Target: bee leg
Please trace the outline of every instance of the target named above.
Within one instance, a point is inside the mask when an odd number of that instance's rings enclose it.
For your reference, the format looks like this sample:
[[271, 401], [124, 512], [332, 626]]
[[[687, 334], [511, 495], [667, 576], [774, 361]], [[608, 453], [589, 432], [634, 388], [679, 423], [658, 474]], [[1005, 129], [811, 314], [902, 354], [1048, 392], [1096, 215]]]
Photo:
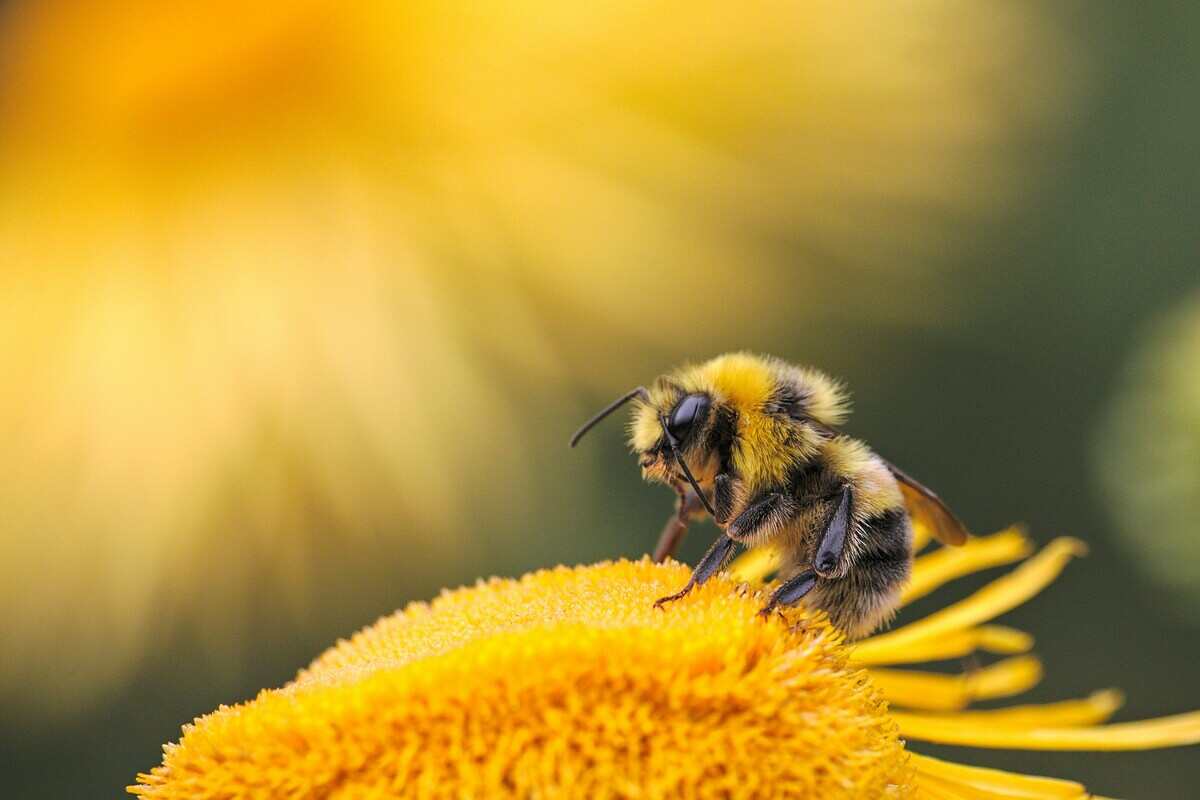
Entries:
[[847, 487], [842, 490], [820, 541], [813, 563], [814, 571], [823, 578], [833, 577], [839, 566], [844, 548], [847, 530], [851, 523], [851, 507], [853, 499], [853, 490]]
[[673, 555], [679, 543], [686, 532], [688, 523], [678, 513], [671, 516], [665, 524], [653, 553], [653, 563], [660, 563]]
[[826, 612], [831, 623], [853, 639], [868, 635], [893, 614], [899, 602], [902, 588], [911, 574], [912, 558], [909, 540], [909, 521], [904, 515], [887, 512], [860, 522], [866, 543], [855, 561], [850, 561], [849, 546], [834, 580], [820, 580], [812, 593], [805, 600], [806, 606]]
[[727, 526], [726, 531], [730, 537], [741, 540], [751, 537], [764, 529], [778, 527], [795, 513], [795, 505], [791, 498], [780, 492], [772, 492], [751, 503]]
[[784, 582], [774, 593], [760, 612], [760, 616], [767, 616], [778, 607], [795, 605], [816, 586], [818, 578], [829, 578], [835, 573], [841, 561], [847, 530], [850, 524], [850, 511], [853, 498], [853, 491], [848, 487], [842, 490], [823, 532], [813, 563], [814, 569], [805, 571]]
[[696, 586], [705, 582], [720, 570], [726, 563], [736, 547], [736, 542], [727, 536], [723, 535], [717, 539], [698, 563], [684, 588], [677, 593], [660, 598], [654, 602], [654, 607], [659, 608], [665, 604], [680, 599], [686, 595]]
[[672, 556], [686, 533], [690, 520], [696, 516], [703, 508], [699, 498], [690, 487], [677, 487], [678, 497], [676, 512], [673, 516], [669, 518], [661, 533], [653, 553], [653, 559], [655, 563], [661, 563], [667, 558]]
[[816, 584], [818, 577], [816, 573], [806, 570], [783, 583], [772, 595], [765, 606], [759, 612], [759, 616], [766, 617], [778, 607], [794, 605], [810, 592]]
[[715, 514], [714, 523], [723, 526], [727, 523], [732, 512], [734, 500], [733, 478], [727, 472], [716, 475], [714, 482], [713, 502]]

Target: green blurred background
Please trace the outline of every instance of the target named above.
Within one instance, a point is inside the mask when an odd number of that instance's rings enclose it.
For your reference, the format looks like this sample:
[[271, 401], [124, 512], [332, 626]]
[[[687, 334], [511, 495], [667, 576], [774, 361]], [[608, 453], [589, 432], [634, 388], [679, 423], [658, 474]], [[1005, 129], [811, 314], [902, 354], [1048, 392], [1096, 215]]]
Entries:
[[[1200, 10], [1194, 3], [984, 3], [712, 5], [664, 2], [587, 10], [548, 3], [273, 3], [7, 2], [0, 6], [0, 416], [9, 462], [0, 467], [0, 751], [7, 798], [116, 796], [194, 716], [284, 682], [330, 643], [400, 606], [483, 576], [645, 553], [671, 507], [669, 492], [643, 485], [614, 423], [572, 453], [564, 444], [574, 425], [614, 396], [680, 362], [743, 347], [818, 366], [847, 380], [856, 402], [848, 429], [939, 490], [979, 533], [1024, 520], [1040, 542], [1064, 533], [1088, 540], [1092, 555], [1006, 621], [1035, 634], [1049, 673], [1033, 699], [1076, 697], [1112, 684], [1128, 691], [1122, 720], [1200, 708], [1200, 536], [1200, 272], [1198, 265]], [[972, 752], [917, 745], [923, 753], [1084, 781], [1094, 791], [1121, 797], [1192, 798], [1200, 778], [1200, 751], [1103, 754]], [[905, 612], [909, 619], [980, 584], [966, 580]], [[698, 527], [682, 553], [694, 560], [714, 531]]]

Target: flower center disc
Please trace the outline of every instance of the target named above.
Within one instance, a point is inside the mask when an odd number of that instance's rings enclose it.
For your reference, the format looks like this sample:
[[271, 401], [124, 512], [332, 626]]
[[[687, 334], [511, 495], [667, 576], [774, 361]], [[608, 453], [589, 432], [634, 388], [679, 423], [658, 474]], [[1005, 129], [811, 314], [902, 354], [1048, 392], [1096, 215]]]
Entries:
[[140, 795], [159, 798], [194, 796], [199, 786], [247, 797], [451, 794], [455, 796], [670, 796], [872, 798], [904, 795], [910, 781], [906, 755], [885, 705], [862, 671], [849, 667], [839, 635], [822, 620], [805, 619], [800, 612], [764, 621], [755, 616], [762, 602], [721, 577], [661, 611], [651, 607], [654, 599], [675, 590], [687, 579], [687, 569], [641, 561], [539, 571], [518, 580], [495, 580], [445, 594], [430, 604], [414, 604], [328, 650], [291, 685], [198, 720], [151, 774], [141, 776]]

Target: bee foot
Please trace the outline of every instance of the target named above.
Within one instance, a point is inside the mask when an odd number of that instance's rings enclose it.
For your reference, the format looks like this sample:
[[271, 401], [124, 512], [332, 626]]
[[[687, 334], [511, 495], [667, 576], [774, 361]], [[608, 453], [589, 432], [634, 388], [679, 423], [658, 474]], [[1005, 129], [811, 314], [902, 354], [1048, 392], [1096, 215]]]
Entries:
[[679, 600], [688, 594], [694, 586], [690, 583], [684, 587], [684, 589], [674, 594], [659, 598], [653, 604], [655, 608], [661, 608], [666, 604]]

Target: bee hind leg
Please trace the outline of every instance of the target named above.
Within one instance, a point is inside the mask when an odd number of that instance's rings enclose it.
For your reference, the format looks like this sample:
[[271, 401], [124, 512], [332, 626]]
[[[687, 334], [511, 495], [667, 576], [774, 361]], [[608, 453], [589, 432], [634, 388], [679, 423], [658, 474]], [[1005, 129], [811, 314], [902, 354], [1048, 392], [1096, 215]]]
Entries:
[[832, 578], [843, 556], [847, 528], [849, 527], [853, 494], [850, 488], [846, 487], [837, 496], [837, 504], [833, 509], [822, 536], [814, 562], [814, 569], [804, 571], [784, 582], [775, 592], [759, 614], [766, 617], [777, 607], [795, 605], [817, 585], [818, 578]]
[[817, 583], [818, 575], [810, 570], [806, 570], [785, 581], [772, 595], [765, 606], [759, 612], [760, 616], [766, 617], [778, 607], [795, 605], [811, 591]]
[[910, 576], [911, 560], [905, 539], [898, 539], [881, 546], [877, 545], [852, 566], [844, 578], [833, 580], [822, 580], [806, 601], [806, 606], [826, 612], [831, 623], [854, 640], [870, 634], [893, 615], [899, 603], [902, 588]]
[[812, 564], [818, 575], [824, 578], [834, 577], [842, 561], [847, 531], [851, 523], [851, 509], [853, 501], [853, 490], [847, 486], [836, 497], [836, 504], [827, 523]]

